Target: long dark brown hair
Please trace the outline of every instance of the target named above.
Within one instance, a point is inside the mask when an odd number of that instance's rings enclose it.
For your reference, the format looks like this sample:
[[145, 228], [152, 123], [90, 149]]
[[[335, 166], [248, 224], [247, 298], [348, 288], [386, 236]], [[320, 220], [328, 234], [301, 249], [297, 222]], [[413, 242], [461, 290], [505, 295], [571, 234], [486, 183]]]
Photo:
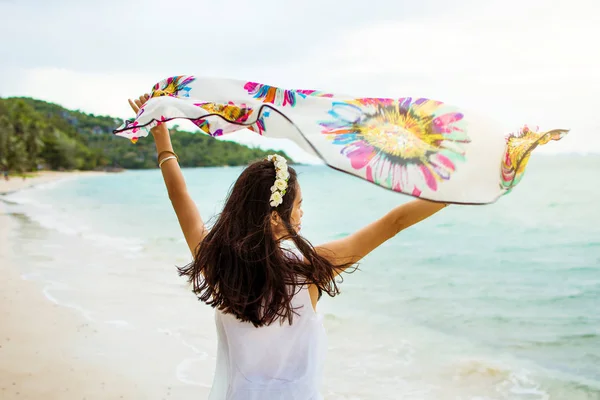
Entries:
[[[288, 188], [283, 198], [283, 203], [276, 207], [271, 207], [269, 201], [271, 190], [276, 178], [274, 163], [265, 160], [253, 163], [244, 170], [232, 187], [223, 210], [210, 231], [198, 247], [193, 262], [179, 270], [180, 274], [186, 276], [199, 300], [225, 313], [233, 314], [239, 320], [249, 322], [258, 327], [272, 324], [275, 320], [292, 322], [295, 311], [291, 304], [291, 299], [303, 285], [315, 284], [320, 291], [332, 296], [340, 293], [335, 281], [336, 271], [345, 269], [351, 265], [335, 265], [317, 253], [312, 245], [296, 232], [290, 221], [294, 203], [298, 192], [297, 172], [289, 166]], [[298, 257], [291, 251], [281, 247], [272, 230], [271, 215], [273, 211], [277, 212], [288, 233], [282, 240], [291, 240], [303, 257]]]

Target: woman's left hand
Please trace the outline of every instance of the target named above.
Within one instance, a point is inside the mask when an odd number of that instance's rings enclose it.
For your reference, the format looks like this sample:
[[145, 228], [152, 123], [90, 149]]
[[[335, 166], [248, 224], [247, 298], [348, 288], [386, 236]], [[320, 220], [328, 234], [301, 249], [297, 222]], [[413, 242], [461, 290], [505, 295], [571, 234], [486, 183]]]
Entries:
[[128, 99], [129, 104], [132, 109], [135, 113], [137, 115], [142, 106], [150, 99], [150, 95], [146, 93], [138, 98], [133, 100], [132, 99]]

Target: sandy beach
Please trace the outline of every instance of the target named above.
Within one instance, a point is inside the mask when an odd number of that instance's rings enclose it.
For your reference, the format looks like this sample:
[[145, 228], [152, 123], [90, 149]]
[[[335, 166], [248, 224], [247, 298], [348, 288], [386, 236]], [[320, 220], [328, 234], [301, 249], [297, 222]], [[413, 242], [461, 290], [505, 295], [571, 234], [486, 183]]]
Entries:
[[[68, 309], [50, 302], [42, 293], [42, 288], [35, 282], [24, 280], [15, 266], [11, 264], [11, 234], [16, 222], [5, 212], [5, 208], [0, 201], [0, 398], [4, 400], [21, 399], [59, 399], [64, 400], [79, 399], [145, 399], [143, 391], [136, 383], [114, 370], [111, 365], [103, 365], [87, 357], [81, 357], [77, 350], [98, 335], [98, 329]], [[14, 178], [7, 182], [0, 182], [0, 193], [12, 192], [36, 185], [84, 173], [45, 172], [28, 179]]]

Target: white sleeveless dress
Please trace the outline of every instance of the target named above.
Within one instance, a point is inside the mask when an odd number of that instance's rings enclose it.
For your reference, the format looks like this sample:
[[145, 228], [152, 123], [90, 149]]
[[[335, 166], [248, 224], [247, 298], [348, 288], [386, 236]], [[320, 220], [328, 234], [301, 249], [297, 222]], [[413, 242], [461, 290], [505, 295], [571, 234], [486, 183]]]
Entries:
[[325, 330], [322, 321], [322, 317], [314, 311], [307, 286], [303, 288], [292, 298], [292, 306], [298, 308], [292, 324], [275, 322], [269, 326], [257, 328], [250, 323], [241, 322], [232, 315], [223, 313], [217, 310], [215, 316], [218, 338], [217, 364], [212, 389], [208, 400], [323, 400], [319, 391], [322, 378], [324, 361], [327, 347]]

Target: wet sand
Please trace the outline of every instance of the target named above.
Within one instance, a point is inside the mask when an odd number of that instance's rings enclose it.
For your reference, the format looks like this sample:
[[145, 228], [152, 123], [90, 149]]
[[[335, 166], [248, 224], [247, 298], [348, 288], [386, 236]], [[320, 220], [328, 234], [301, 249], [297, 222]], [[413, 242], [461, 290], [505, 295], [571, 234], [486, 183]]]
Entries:
[[[24, 280], [11, 261], [11, 242], [16, 222], [12, 217], [6, 214], [4, 205], [0, 201], [0, 398], [4, 400], [23, 399], [47, 400], [58, 399], [64, 400], [99, 399], [144, 399], [148, 397], [141, 385], [118, 371], [111, 364], [90, 357], [80, 350], [92, 345], [101, 331], [70, 310], [50, 302], [42, 293], [42, 289], [37, 282]], [[18, 178], [0, 182], [0, 193], [12, 192], [35, 185], [83, 173], [46, 172], [25, 180]]]

